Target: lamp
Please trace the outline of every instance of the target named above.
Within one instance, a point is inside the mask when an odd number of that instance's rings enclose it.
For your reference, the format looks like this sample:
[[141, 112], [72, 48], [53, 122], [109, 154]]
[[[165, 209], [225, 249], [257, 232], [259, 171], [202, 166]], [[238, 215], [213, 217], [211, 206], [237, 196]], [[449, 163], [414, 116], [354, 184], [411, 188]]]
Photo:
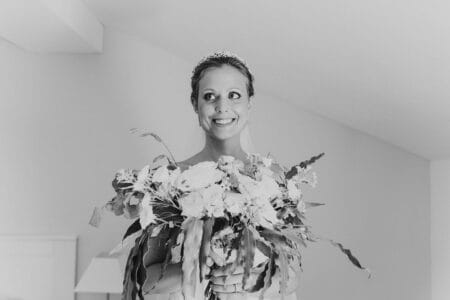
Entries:
[[116, 294], [121, 294], [123, 286], [123, 271], [120, 264], [119, 259], [117, 256], [106, 254], [108, 253], [102, 253], [92, 259], [88, 267], [75, 288], [75, 292], [86, 293], [106, 293], [108, 300], [111, 293]]

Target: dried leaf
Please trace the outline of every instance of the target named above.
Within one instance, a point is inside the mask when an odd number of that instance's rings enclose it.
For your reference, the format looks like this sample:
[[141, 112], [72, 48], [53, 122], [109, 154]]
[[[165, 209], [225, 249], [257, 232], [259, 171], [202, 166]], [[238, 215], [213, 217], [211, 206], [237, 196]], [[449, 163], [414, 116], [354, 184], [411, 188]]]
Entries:
[[312, 164], [323, 156], [326, 153], [321, 153], [320, 155], [314, 156], [308, 160], [306, 160], [294, 166], [287, 172], [286, 173], [286, 179], [290, 179], [296, 175], [298, 174], [297, 166], [303, 169], [304, 169], [308, 168], [306, 167]]
[[98, 228], [100, 225], [102, 219], [103, 211], [101, 208], [95, 207], [91, 216], [89, 223], [91, 226], [96, 227]]
[[356, 257], [352, 254], [350, 250], [345, 248], [344, 247], [341, 243], [336, 242], [330, 239], [325, 239], [327, 240], [334, 246], [339, 248], [348, 258], [352, 263], [354, 265], [360, 269], [361, 269], [367, 272], [369, 278], [371, 277], [371, 273], [370, 269], [367, 268], [362, 266]]

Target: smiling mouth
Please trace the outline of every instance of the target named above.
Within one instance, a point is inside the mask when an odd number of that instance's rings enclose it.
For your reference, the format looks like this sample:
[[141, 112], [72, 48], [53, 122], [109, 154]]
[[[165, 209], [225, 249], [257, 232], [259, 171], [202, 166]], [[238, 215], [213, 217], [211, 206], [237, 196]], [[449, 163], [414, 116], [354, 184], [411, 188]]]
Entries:
[[226, 119], [213, 119], [213, 123], [219, 126], [224, 126], [228, 125], [232, 123], [237, 119], [235, 118], [228, 118]]

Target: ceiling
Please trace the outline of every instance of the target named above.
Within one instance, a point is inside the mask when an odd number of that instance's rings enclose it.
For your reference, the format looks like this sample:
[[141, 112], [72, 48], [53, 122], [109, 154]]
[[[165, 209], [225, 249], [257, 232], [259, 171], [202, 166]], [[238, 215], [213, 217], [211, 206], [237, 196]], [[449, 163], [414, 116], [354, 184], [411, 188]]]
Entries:
[[230, 0], [224, 1], [202, 0], [182, 1], [166, 0], [82, 0], [104, 26], [142, 37], [152, 44], [194, 63], [201, 57], [215, 50], [230, 50], [245, 58], [256, 76], [256, 90], [282, 100], [291, 102], [302, 108], [379, 138], [430, 160], [450, 159], [450, 1], [446, 0], [286, 0], [282, 1], [246, 0]]

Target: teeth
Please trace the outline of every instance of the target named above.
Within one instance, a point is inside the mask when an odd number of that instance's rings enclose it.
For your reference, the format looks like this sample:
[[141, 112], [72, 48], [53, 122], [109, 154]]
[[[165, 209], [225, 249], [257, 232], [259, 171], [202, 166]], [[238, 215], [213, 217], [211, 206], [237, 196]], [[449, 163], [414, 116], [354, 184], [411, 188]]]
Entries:
[[214, 122], [220, 124], [224, 125], [227, 124], [231, 123], [233, 121], [232, 117], [231, 119], [215, 119]]

